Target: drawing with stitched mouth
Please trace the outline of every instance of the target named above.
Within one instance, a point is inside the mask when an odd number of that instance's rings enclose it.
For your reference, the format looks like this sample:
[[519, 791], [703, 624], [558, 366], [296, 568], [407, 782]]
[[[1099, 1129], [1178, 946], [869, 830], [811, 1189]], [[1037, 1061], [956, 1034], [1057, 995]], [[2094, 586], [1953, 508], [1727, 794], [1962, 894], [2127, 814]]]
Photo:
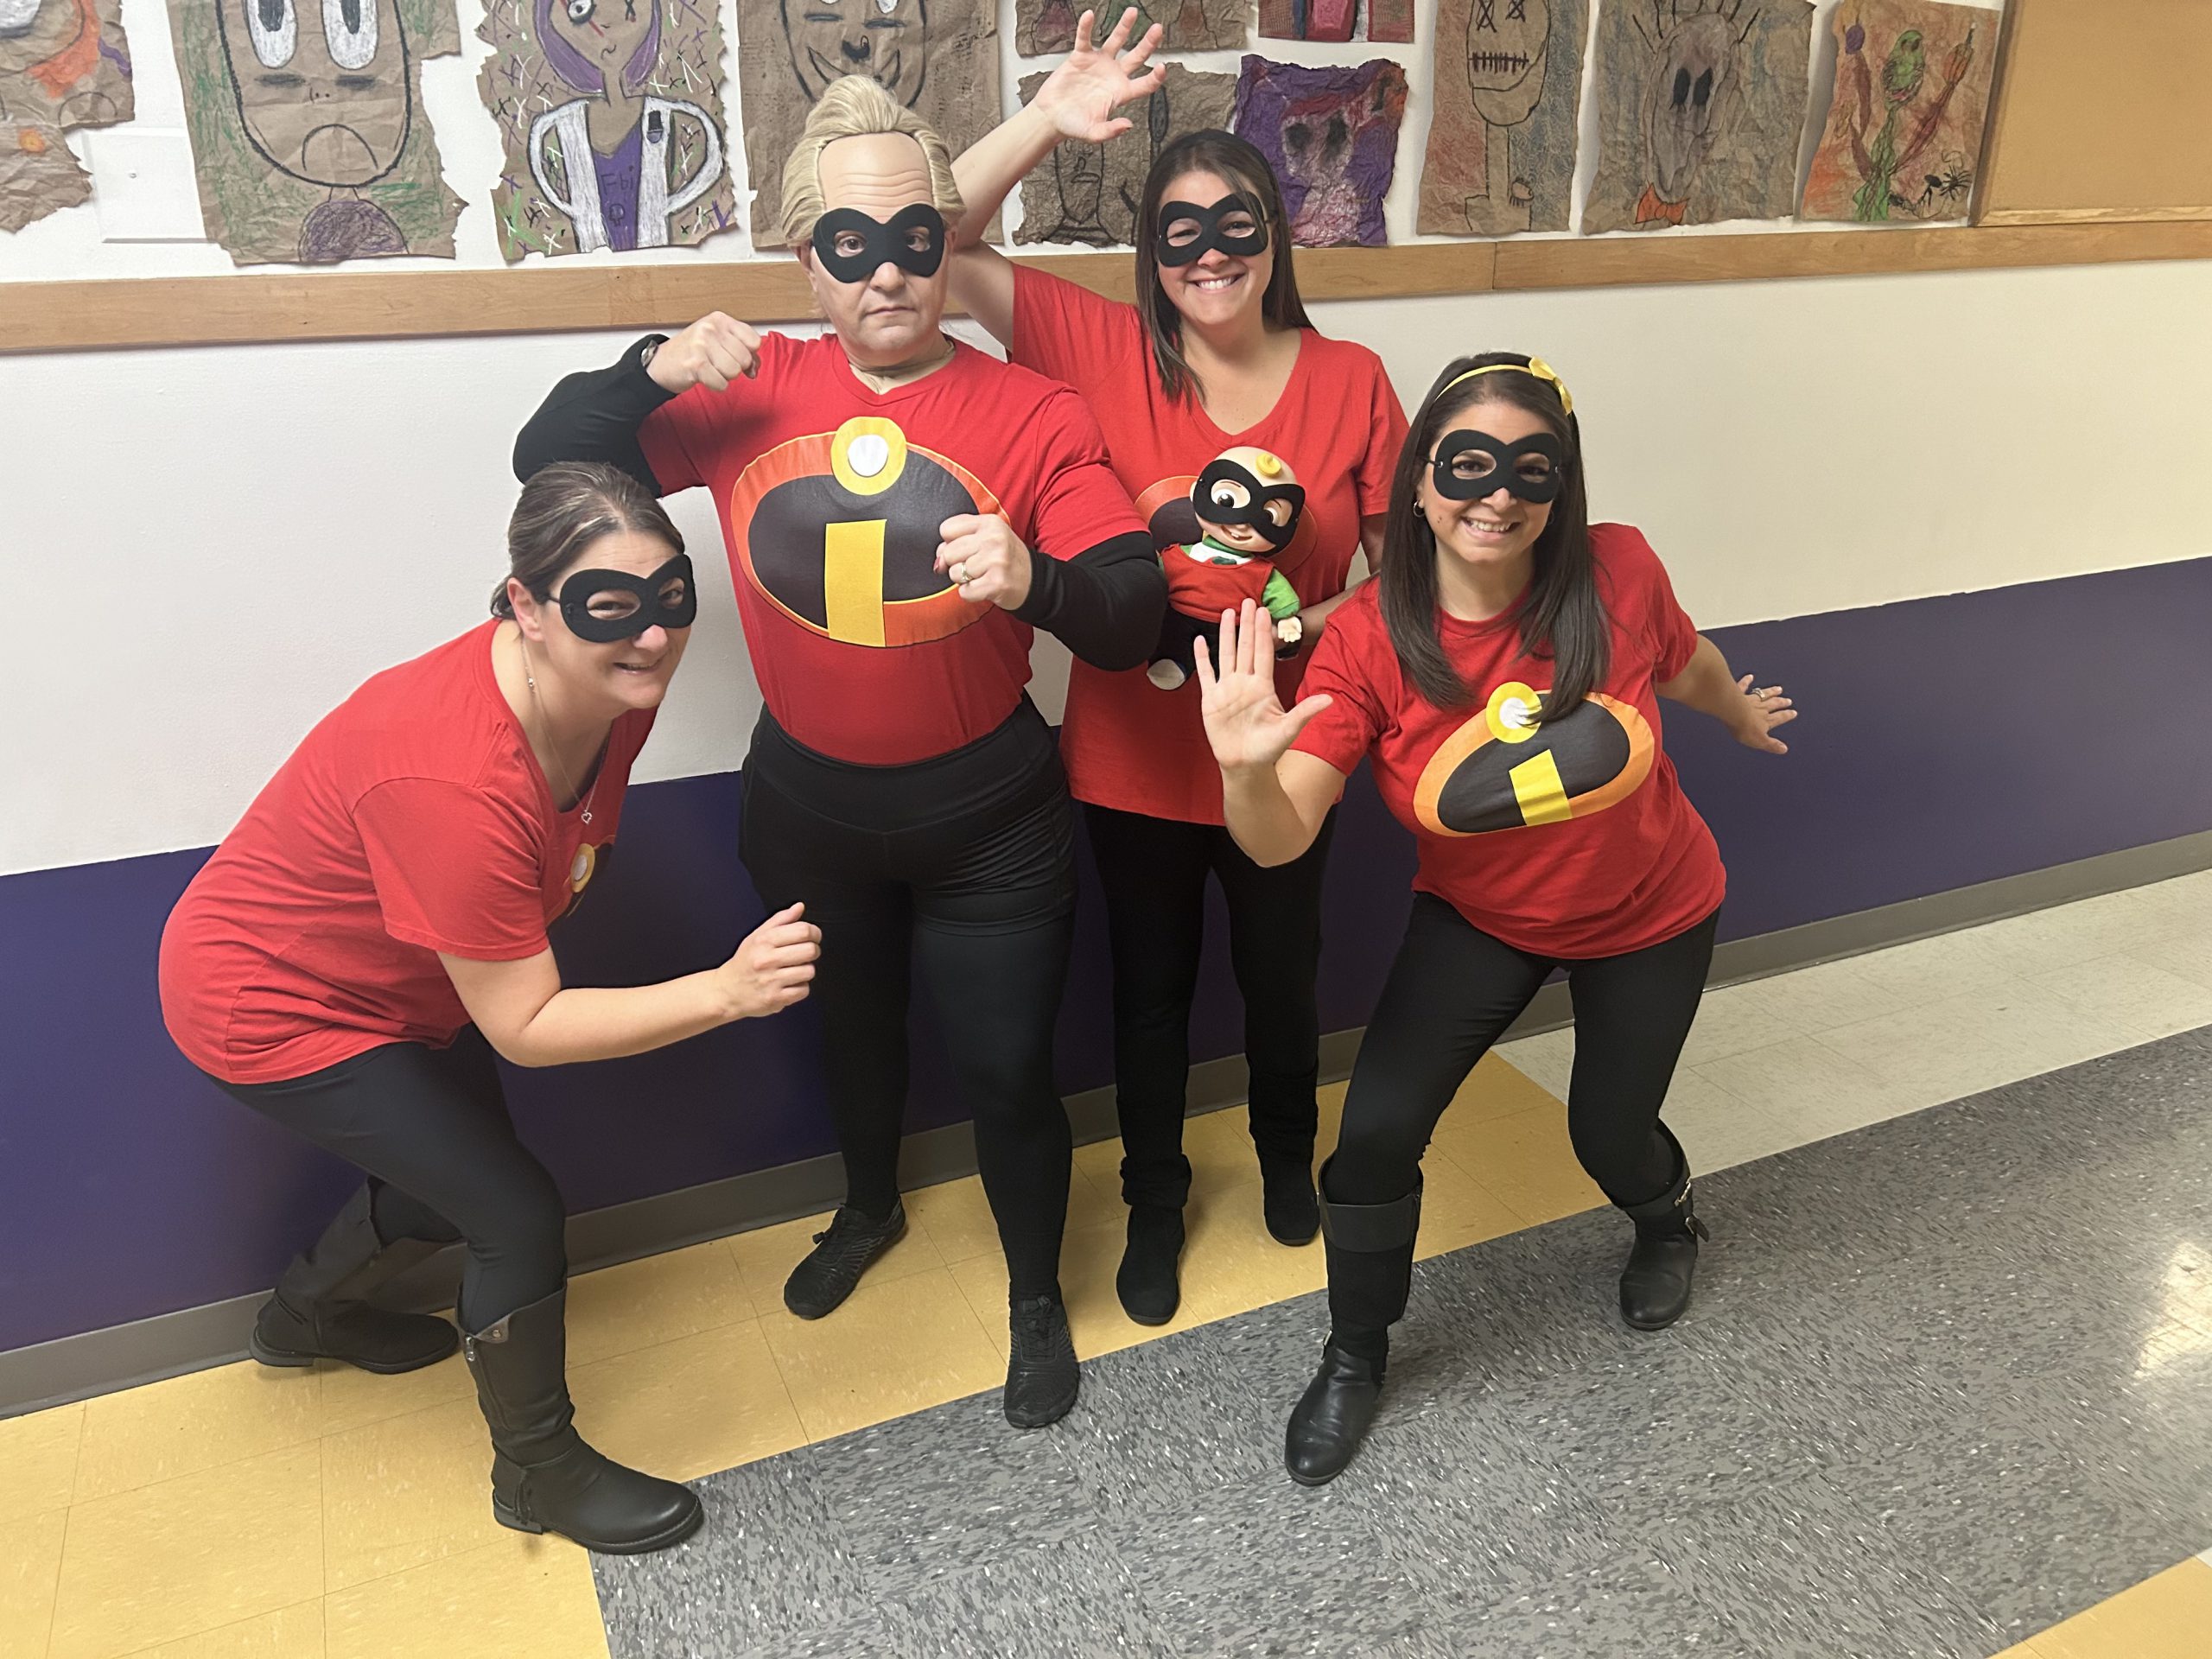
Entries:
[[1567, 229], [1574, 164], [1586, 0], [1440, 0], [1437, 27], [1440, 53], [1458, 47], [1464, 67], [1456, 74], [1440, 60], [1433, 89], [1434, 105], [1421, 188], [1417, 229], [1425, 233], [1493, 235]]
[[314, 264], [406, 253], [453, 256], [453, 231], [463, 203], [443, 186], [440, 157], [420, 104], [421, 59], [459, 51], [459, 29], [448, 0], [170, 0], [172, 28], [207, 230], [241, 264], [288, 261]]
[[751, 226], [756, 245], [779, 246], [780, 175], [809, 111], [830, 83], [848, 74], [868, 75], [941, 133], [957, 154], [988, 131], [1000, 119], [995, 0], [738, 0], [738, 48], [746, 152], [754, 196]]

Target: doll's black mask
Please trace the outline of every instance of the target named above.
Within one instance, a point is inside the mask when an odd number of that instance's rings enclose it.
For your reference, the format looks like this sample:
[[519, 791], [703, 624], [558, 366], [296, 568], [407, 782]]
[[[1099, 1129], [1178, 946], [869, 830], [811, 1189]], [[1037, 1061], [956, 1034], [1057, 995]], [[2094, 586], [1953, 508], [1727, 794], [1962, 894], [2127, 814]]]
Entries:
[[1480, 499], [1503, 487], [1517, 498], [1531, 503], [1547, 503], [1557, 498], [1564, 483], [1565, 447], [1550, 433], [1541, 433], [1510, 444], [1478, 431], [1462, 429], [1449, 434], [1438, 446], [1432, 465], [1433, 484], [1438, 494], [1456, 500]]
[[[1235, 460], [1217, 457], [1202, 471], [1190, 495], [1194, 508], [1203, 521], [1251, 527], [1275, 551], [1287, 548], [1294, 538], [1306, 496], [1303, 487], [1296, 484], [1267, 484]], [[1270, 504], [1287, 503], [1288, 514], [1280, 516], [1268, 512]]]
[[[579, 638], [596, 644], [612, 644], [632, 639], [657, 626], [673, 630], [689, 627], [696, 620], [697, 600], [692, 565], [688, 555], [677, 554], [645, 578], [611, 569], [590, 569], [571, 572], [563, 583], [556, 600], [568, 628]], [[665, 595], [671, 584], [677, 589], [674, 599]]]
[[[1195, 262], [1212, 248], [1236, 257], [1251, 257], [1265, 251], [1268, 245], [1267, 218], [1262, 204], [1251, 194], [1240, 190], [1206, 207], [1179, 200], [1164, 202], [1160, 210], [1154, 255], [1160, 264], [1175, 269]], [[1250, 226], [1227, 232], [1221, 227], [1223, 219], [1248, 216]]]
[[[947, 230], [944, 217], [933, 205], [917, 202], [903, 208], [887, 224], [850, 207], [825, 212], [817, 221], [810, 239], [818, 261], [836, 281], [849, 283], [865, 282], [883, 264], [889, 262], [916, 276], [925, 277], [935, 275], [944, 258]], [[839, 239], [856, 236], [865, 244], [861, 252], [840, 252]]]

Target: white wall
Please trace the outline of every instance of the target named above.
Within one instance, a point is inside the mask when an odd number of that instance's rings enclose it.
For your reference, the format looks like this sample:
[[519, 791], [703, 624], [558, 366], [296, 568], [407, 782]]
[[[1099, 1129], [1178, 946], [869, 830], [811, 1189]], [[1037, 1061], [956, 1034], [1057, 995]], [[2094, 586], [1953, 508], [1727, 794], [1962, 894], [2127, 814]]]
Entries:
[[[13, 624], [0, 683], [0, 874], [215, 842], [305, 729], [369, 673], [449, 637], [483, 615], [514, 490], [507, 460], [515, 429], [562, 372], [612, 359], [620, 336], [575, 335], [0, 358], [0, 580]], [[1320, 327], [1374, 345], [1410, 404], [1450, 354], [1488, 346], [1535, 350], [1560, 367], [1585, 420], [1597, 514], [1641, 524], [1669, 561], [1686, 603], [1707, 626], [2212, 554], [2212, 262], [1344, 303], [1318, 307]], [[755, 704], [722, 563], [707, 556], [708, 596], [692, 650], [639, 775], [674, 777], [737, 766]], [[679, 522], [710, 556], [721, 540], [702, 493], [677, 502]], [[1942, 696], [1941, 664], [1898, 664], [1900, 696]]]

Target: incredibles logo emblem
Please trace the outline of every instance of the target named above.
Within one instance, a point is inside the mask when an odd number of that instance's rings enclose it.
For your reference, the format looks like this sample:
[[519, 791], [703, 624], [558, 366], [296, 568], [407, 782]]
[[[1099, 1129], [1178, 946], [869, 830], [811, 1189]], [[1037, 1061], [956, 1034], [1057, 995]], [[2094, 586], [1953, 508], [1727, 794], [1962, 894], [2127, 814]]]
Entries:
[[740, 565], [757, 590], [798, 625], [842, 643], [874, 647], [912, 645], [946, 638], [983, 619], [992, 607], [967, 601], [934, 563], [944, 520], [964, 513], [1005, 515], [996, 498], [981, 480], [947, 457], [911, 444], [894, 421], [865, 416], [847, 422], [836, 431], [790, 440], [754, 460], [734, 486], [730, 510]]
[[1539, 725], [1543, 693], [1516, 681], [1497, 687], [1484, 709], [1448, 737], [1425, 766], [1414, 792], [1417, 821], [1435, 834], [1462, 836], [1585, 818], [1617, 804], [1640, 786], [1652, 770], [1656, 746], [1650, 728], [1636, 708], [1603, 695], [1593, 696], [1565, 718]]

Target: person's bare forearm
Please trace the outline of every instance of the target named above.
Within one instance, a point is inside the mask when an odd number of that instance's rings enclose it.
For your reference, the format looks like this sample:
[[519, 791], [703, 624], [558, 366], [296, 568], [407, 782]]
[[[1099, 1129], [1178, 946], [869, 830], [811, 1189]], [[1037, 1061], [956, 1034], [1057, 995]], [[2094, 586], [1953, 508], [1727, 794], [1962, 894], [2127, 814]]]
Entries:
[[1223, 770], [1224, 817], [1234, 841], [1257, 864], [1268, 868], [1292, 862], [1309, 849], [1318, 832], [1318, 823], [1308, 824], [1283, 785], [1275, 765]]
[[560, 990], [499, 1046], [504, 1057], [519, 1066], [539, 1067], [620, 1058], [647, 1052], [709, 1031], [741, 1017], [722, 973], [708, 969], [650, 986], [630, 988], [575, 988]]
[[1693, 658], [1681, 674], [1656, 688], [1661, 696], [1729, 724], [1741, 713], [1742, 696], [1725, 656], [1709, 639], [1701, 635]]
[[1058, 131], [1032, 105], [1025, 106], [964, 150], [954, 162], [954, 174], [963, 203], [963, 216], [957, 229], [959, 245], [971, 248], [980, 245], [992, 219], [1020, 181], [1048, 156], [1058, 140]]

